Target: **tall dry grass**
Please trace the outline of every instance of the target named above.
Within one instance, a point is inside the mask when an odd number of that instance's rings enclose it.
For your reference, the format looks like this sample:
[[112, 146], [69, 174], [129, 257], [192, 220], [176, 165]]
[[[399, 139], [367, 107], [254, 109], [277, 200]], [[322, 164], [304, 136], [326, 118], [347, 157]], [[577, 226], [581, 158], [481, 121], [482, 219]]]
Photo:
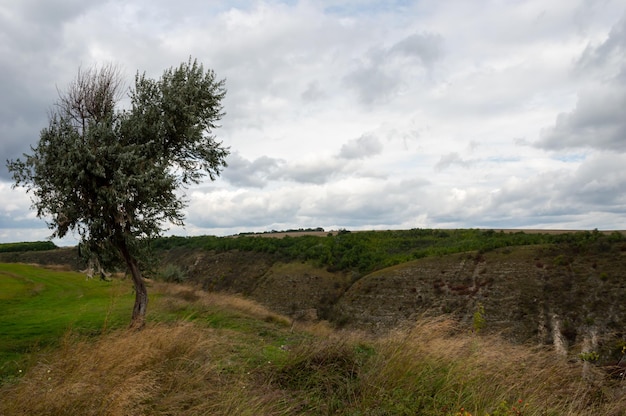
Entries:
[[60, 351], [41, 357], [40, 362], [18, 383], [3, 389], [0, 415], [181, 415], [283, 414], [290, 408], [266, 386], [258, 383], [242, 371], [239, 363], [229, 361], [233, 348], [240, 347], [217, 331], [189, 323], [178, 323], [173, 325], [153, 325], [140, 332], [119, 332], [105, 336], [96, 341], [76, 340], [70, 334]]
[[[461, 409], [474, 415], [626, 415], [625, 386], [592, 369], [583, 375], [583, 364], [559, 358], [552, 351], [513, 345], [496, 336], [476, 335], [447, 319], [424, 319], [407, 328], [376, 338], [358, 332], [334, 331], [322, 323], [292, 327], [289, 321], [259, 305], [239, 297], [201, 292], [185, 286], [155, 284], [152, 289], [158, 295], [151, 305], [158, 317], [184, 309], [185, 313], [199, 318], [150, 323], [142, 332], [111, 331], [94, 338], [79, 337], [68, 331], [60, 349], [37, 356], [37, 363], [12, 383], [0, 387], [0, 415], [351, 415], [460, 415]], [[226, 319], [237, 319], [232, 325], [227, 321], [222, 327], [211, 327], [211, 314], [225, 312]], [[249, 325], [241, 325], [240, 320], [249, 320]]]
[[[463, 409], [475, 415], [493, 414], [506, 402], [509, 415], [514, 415], [513, 407], [523, 401], [523, 415], [599, 415], [598, 411], [607, 412], [613, 407], [612, 414], [623, 414], [626, 409], [626, 401], [612, 402], [605, 394], [602, 385], [592, 383], [582, 378], [582, 364], [570, 362], [555, 355], [553, 351], [513, 345], [496, 336], [479, 336], [469, 333], [454, 322], [444, 319], [419, 321], [414, 327], [396, 332], [376, 342], [376, 354], [362, 382], [366, 388], [361, 405], [365, 408], [373, 406], [391, 392], [404, 392], [400, 395], [405, 403], [397, 411], [405, 415], [404, 410], [414, 410], [418, 401], [418, 414], [455, 414]], [[597, 371], [596, 380], [604, 380], [605, 376]]]
[[284, 325], [291, 325], [291, 320], [284, 316], [274, 312], [256, 302], [238, 295], [215, 292], [207, 292], [193, 286], [155, 281], [152, 284], [152, 290], [158, 294], [157, 299], [152, 302], [157, 310], [165, 311], [169, 312], [179, 310], [189, 310], [190, 314], [194, 314], [219, 310], [223, 310], [238, 313], [250, 318], [273, 322]]
[[551, 350], [513, 345], [496, 336], [477, 336], [460, 327], [455, 321], [443, 319], [424, 319], [413, 326], [376, 339], [370, 339], [363, 334], [337, 333], [312, 343], [301, 343], [273, 374], [273, 382], [284, 388], [308, 393], [300, 397], [299, 409], [305, 414], [378, 415], [580, 415], [626, 415], [626, 399], [620, 395], [624, 387], [612, 382], [599, 370], [592, 370], [583, 377], [583, 364], [559, 357]]
[[[123, 330], [104, 333], [97, 339], [81, 337], [70, 331], [66, 335], [58, 350], [38, 355], [36, 364], [14, 383], [0, 388], [0, 415], [234, 415], [285, 414], [289, 409], [289, 403], [281, 398], [283, 394], [252, 377], [251, 372], [259, 362], [263, 344], [259, 343], [257, 349], [248, 345], [253, 334], [213, 329], [201, 322], [190, 322], [185, 319], [167, 323], [152, 322], [144, 331], [136, 332]], [[186, 286], [153, 282], [151, 290], [155, 295], [150, 307], [157, 316], [165, 316], [183, 308], [196, 315], [209, 314], [219, 310], [226, 310], [233, 316], [274, 326], [280, 331], [288, 331], [290, 321], [256, 303], [240, 297], [206, 293]]]

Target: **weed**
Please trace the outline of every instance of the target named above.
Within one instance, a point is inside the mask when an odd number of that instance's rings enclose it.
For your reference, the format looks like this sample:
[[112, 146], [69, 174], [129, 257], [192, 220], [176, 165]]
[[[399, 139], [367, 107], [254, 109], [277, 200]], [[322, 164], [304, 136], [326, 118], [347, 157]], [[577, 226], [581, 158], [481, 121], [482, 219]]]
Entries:
[[487, 413], [486, 416], [522, 416], [526, 413], [523, 412], [528, 409], [529, 405], [520, 398], [515, 404], [511, 404], [505, 400], [501, 402], [495, 410], [491, 413]]
[[578, 356], [582, 361], [589, 362], [594, 362], [598, 361], [600, 357], [598, 353], [594, 351], [589, 351], [591, 352], [581, 352]]
[[475, 311], [473, 315], [473, 328], [474, 332], [478, 333], [483, 329], [484, 329], [486, 323], [485, 316], [485, 312], [484, 308], [482, 304], [478, 303]]
[[166, 282], [177, 283], [182, 283], [189, 279], [184, 270], [180, 266], [173, 264], [167, 264], [159, 273], [159, 278]]
[[553, 260], [553, 264], [556, 266], [567, 266], [570, 264], [570, 260], [564, 255], [562, 254], [558, 254]]

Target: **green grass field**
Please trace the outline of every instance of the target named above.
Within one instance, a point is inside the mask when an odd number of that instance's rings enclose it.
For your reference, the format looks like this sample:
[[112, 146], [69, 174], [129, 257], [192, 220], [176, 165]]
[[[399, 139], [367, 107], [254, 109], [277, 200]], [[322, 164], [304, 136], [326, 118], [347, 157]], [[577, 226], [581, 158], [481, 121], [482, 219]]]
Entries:
[[84, 275], [74, 272], [53, 270], [29, 265], [0, 263], [0, 377], [12, 374], [21, 361], [27, 358], [27, 353], [49, 347], [57, 346], [64, 335], [70, 329], [79, 333], [100, 333], [108, 329], [117, 328], [128, 323], [134, 298], [130, 282], [117, 279], [111, 282], [106, 282], [95, 279], [87, 280]]
[[414, 325], [379, 337], [357, 332], [334, 330], [324, 323], [295, 323], [243, 297], [199, 290], [188, 286], [153, 281], [149, 286], [150, 300], [147, 327], [141, 331], [127, 331], [133, 299], [130, 281], [119, 279], [109, 282], [85, 279], [81, 274], [18, 264], [0, 264], [0, 415], [251, 415], [341, 415], [345, 416], [394, 415], [468, 416], [611, 415], [626, 414], [622, 382], [608, 379], [603, 373], [582, 363], [557, 357], [552, 350], [511, 344], [496, 336], [475, 334], [465, 325], [443, 317], [418, 321]]

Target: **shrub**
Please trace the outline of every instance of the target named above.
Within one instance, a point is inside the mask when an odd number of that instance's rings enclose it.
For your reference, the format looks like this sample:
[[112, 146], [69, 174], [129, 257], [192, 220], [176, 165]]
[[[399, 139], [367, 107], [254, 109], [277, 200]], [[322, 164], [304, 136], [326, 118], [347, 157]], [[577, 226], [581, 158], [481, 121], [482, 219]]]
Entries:
[[479, 303], [476, 308], [476, 310], [473, 315], [473, 328], [474, 332], [478, 333], [483, 329], [484, 329], [486, 321], [484, 315], [485, 315], [485, 311], [483, 305]]
[[180, 266], [173, 264], [168, 264], [159, 274], [159, 278], [167, 282], [174, 283], [181, 283], [185, 282], [188, 278], [188, 276], [184, 270]]
[[598, 353], [594, 351], [589, 351], [591, 352], [583, 352], [578, 355], [581, 360], [587, 362], [594, 362], [598, 361], [600, 357]]

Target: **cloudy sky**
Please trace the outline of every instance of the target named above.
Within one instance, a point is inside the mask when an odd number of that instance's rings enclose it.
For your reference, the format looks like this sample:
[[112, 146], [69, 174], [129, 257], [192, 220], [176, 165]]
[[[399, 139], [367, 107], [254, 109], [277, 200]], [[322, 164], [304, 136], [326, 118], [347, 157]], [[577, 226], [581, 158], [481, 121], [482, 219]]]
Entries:
[[427, 0], [405, 1], [351, 0], [225, 1], [207, 0], [0, 0], [0, 227], [0, 242], [40, 240], [51, 234], [44, 221], [34, 216], [29, 195], [15, 188], [3, 161], [18, 157], [36, 143], [58, 94], [76, 75], [78, 68], [107, 63], [119, 64], [130, 84], [137, 70], [158, 78], [163, 70], [195, 57], [227, 82], [226, 114], [216, 135], [232, 151], [222, 177], [185, 191], [188, 204], [186, 226], [168, 231], [178, 235], [227, 234], [306, 227], [360, 229], [471, 228], [626, 229], [626, 0]]

